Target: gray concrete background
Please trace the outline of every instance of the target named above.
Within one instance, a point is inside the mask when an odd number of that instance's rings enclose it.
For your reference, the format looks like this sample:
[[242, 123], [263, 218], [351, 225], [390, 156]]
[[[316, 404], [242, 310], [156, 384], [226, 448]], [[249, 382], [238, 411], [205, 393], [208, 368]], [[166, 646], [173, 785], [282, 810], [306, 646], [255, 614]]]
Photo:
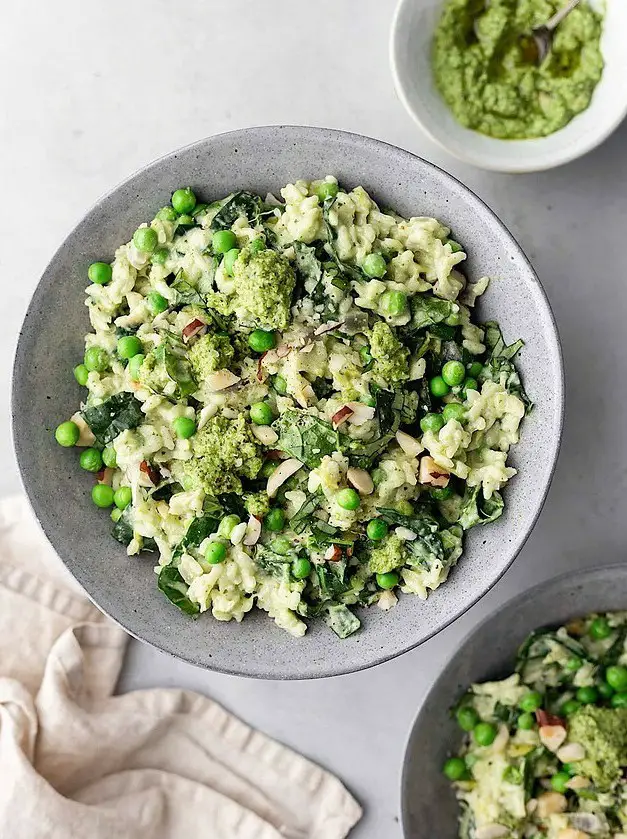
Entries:
[[388, 36], [393, 0], [227, 0], [188, 0], [177, 4], [160, 0], [61, 1], [57, 3], [7, 4], [0, 33], [0, 276], [3, 320], [0, 373], [0, 493], [19, 490], [9, 431], [9, 383], [14, 343], [25, 308], [46, 262], [72, 226], [99, 195], [146, 162], [174, 148], [213, 133], [256, 124], [295, 123], [333, 127], [371, 135], [406, 148], [446, 168], [475, 190], [505, 221], [534, 263], [554, 309], [563, 342], [567, 379], [566, 422], [561, 458], [545, 510], [523, 553], [495, 590], [439, 637], [400, 659], [361, 674], [311, 683], [254, 682], [195, 670], [133, 641], [120, 689], [160, 685], [193, 688], [218, 700], [246, 720], [337, 772], [363, 803], [367, 814], [353, 835], [358, 839], [399, 839], [398, 812], [399, 773], [406, 736], [417, 708], [436, 673], [464, 634], [503, 599], [559, 572], [622, 559], [627, 532], [624, 430], [627, 426], [625, 350], [627, 303], [627, 124], [597, 151], [566, 167], [538, 175], [510, 176], [486, 173], [459, 164], [423, 137], [395, 98], [388, 66]]

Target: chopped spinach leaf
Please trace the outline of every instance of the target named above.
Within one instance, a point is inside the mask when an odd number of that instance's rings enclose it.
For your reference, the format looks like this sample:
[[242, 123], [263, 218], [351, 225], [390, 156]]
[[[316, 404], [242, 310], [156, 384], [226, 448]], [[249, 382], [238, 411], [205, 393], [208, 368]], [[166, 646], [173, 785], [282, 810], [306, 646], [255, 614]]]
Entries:
[[220, 521], [220, 517], [210, 513], [208, 513], [193, 520], [189, 526], [185, 535], [178, 545], [175, 551], [175, 555], [180, 555], [190, 548], [199, 546], [208, 536], [217, 531]]
[[329, 455], [343, 448], [343, 436], [328, 423], [302, 411], [292, 409], [284, 412], [273, 425], [279, 436], [276, 447], [302, 462], [311, 469], [318, 467], [324, 456]]
[[197, 289], [186, 280], [180, 277], [180, 273], [171, 288], [177, 292], [176, 302], [176, 306], [180, 307], [188, 305], [204, 305], [204, 298]]
[[504, 503], [500, 492], [494, 492], [490, 499], [485, 499], [481, 487], [467, 487], [462, 502], [458, 522], [465, 531], [477, 525], [493, 522], [503, 514]]
[[129, 512], [130, 508], [127, 508], [112, 529], [112, 537], [122, 544], [128, 546], [132, 540], [134, 534], [133, 527], [130, 521]]
[[411, 312], [412, 310], [411, 326], [415, 329], [421, 329], [441, 323], [453, 313], [453, 304], [451, 301], [439, 299], [430, 294], [415, 294], [411, 300]]
[[296, 533], [301, 533], [312, 521], [313, 515], [320, 505], [321, 501], [321, 495], [318, 492], [309, 494], [309, 495], [301, 507], [289, 521], [289, 527]]
[[220, 230], [230, 229], [235, 221], [241, 217], [246, 217], [252, 226], [258, 225], [263, 217], [274, 214], [274, 208], [266, 206], [260, 196], [254, 194], [247, 191], [239, 191], [225, 198], [211, 223], [211, 229], [215, 231]]
[[162, 568], [158, 576], [158, 588], [166, 597], [184, 613], [188, 615], [195, 615], [199, 613], [199, 605], [191, 601], [187, 596], [189, 587], [185, 582], [177, 568], [171, 565]]
[[505, 344], [499, 326], [494, 322], [485, 323], [485, 341], [489, 351], [489, 356], [479, 377], [479, 382], [490, 381], [499, 383], [509, 392], [519, 397], [524, 402], [526, 413], [531, 411], [533, 404], [525, 391], [518, 371], [513, 360], [525, 343], [520, 339], [509, 346]]
[[352, 613], [348, 607], [342, 604], [327, 605], [322, 613], [324, 619], [327, 624], [339, 638], [343, 639], [348, 637], [359, 629], [361, 625], [360, 620]]
[[258, 568], [270, 576], [282, 582], [290, 582], [290, 570], [291, 564], [296, 557], [295, 553], [287, 555], [278, 554], [263, 545], [258, 544], [255, 551], [254, 561]]
[[82, 410], [82, 415], [98, 442], [105, 445], [113, 441], [122, 431], [138, 427], [144, 419], [144, 415], [141, 409], [141, 404], [130, 392], [121, 392], [114, 395], [98, 405], [87, 407]]

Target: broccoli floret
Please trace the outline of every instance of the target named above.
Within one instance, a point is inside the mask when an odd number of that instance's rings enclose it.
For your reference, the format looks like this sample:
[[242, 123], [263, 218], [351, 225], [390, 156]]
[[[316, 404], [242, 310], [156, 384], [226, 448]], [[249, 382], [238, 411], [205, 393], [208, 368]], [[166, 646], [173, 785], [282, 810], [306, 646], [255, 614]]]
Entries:
[[193, 439], [193, 451], [195, 456], [187, 461], [175, 461], [170, 465], [174, 475], [186, 489], [202, 489], [209, 495], [215, 496], [229, 492], [241, 493], [242, 489], [241, 477], [251, 479], [256, 477], [262, 465], [262, 459], [259, 455], [259, 448], [244, 416], [240, 414], [236, 419], [232, 420], [222, 416], [213, 417], [196, 434]]
[[270, 510], [270, 501], [266, 491], [260, 491], [260, 492], [248, 494], [245, 498], [245, 506], [248, 513], [259, 518], [264, 518]]
[[372, 550], [369, 562], [370, 568], [373, 573], [380, 574], [389, 572], [403, 565], [405, 560], [405, 553], [404, 544], [400, 538], [393, 533], [391, 533], [378, 545]]
[[189, 359], [197, 381], [201, 381], [210, 373], [220, 369], [228, 368], [233, 361], [234, 351], [227, 335], [212, 333], [207, 333], [194, 343], [189, 352]]
[[396, 336], [390, 326], [382, 321], [378, 321], [370, 332], [370, 353], [374, 360], [373, 373], [387, 384], [399, 383], [408, 379], [409, 375], [409, 351]]

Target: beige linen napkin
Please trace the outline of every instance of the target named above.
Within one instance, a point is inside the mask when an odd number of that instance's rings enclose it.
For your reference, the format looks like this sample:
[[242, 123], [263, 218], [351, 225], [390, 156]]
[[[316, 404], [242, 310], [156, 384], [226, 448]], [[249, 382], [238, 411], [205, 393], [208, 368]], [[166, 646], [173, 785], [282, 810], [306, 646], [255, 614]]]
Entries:
[[360, 807], [336, 778], [294, 752], [249, 727], [203, 696], [182, 690], [154, 689], [112, 697], [128, 638], [88, 601], [41, 534], [24, 498], [0, 500], [0, 839], [205, 839], [343, 839], [361, 816]]

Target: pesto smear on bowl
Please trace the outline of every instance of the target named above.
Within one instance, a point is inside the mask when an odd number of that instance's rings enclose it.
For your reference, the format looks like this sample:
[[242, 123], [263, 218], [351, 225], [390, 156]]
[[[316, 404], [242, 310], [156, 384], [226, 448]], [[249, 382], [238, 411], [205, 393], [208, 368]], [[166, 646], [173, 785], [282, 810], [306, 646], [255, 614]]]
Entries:
[[435, 33], [433, 48], [433, 68], [437, 87], [456, 118], [462, 125], [486, 135], [504, 139], [526, 139], [547, 136], [562, 128], [587, 108], [604, 69], [600, 45], [603, 18], [587, 3], [582, 1], [556, 29], [552, 50], [546, 60], [538, 67], [530, 47], [530, 31], [545, 22], [563, 5], [561, 0], [448, 0]]
[[78, 384], [86, 388], [79, 411], [55, 430], [61, 446], [81, 446], [80, 465], [96, 477], [91, 496], [97, 508], [112, 509], [113, 535], [132, 556], [153, 551], [159, 590], [187, 615], [210, 612], [216, 620], [239, 621], [255, 606], [267, 612], [281, 628], [299, 637], [310, 619], [323, 619], [340, 638], [354, 633], [361, 624], [352, 607], [376, 604], [384, 610], [396, 605], [399, 590], [423, 598], [443, 583], [462, 553], [465, 530], [497, 519], [505, 509], [500, 490], [516, 472], [506, 461], [529, 403], [513, 360], [523, 341], [507, 346], [496, 323], [477, 324], [472, 307], [487, 288], [487, 277], [470, 284], [460, 269], [466, 251], [437, 219], [381, 211], [363, 188], [343, 190], [334, 178], [285, 185], [280, 199], [241, 191], [205, 205], [189, 188], [177, 189], [168, 205], [116, 250], [113, 261], [89, 265], [87, 299], [92, 331], [86, 336], [84, 360], [73, 371]]
[[443, 773], [452, 781], [461, 807], [459, 839], [620, 839], [627, 834], [627, 791], [625, 780], [627, 765], [627, 612], [589, 615], [556, 629], [541, 629], [531, 634], [518, 651], [514, 673], [503, 680], [472, 685], [453, 709], [458, 725], [466, 734], [458, 755], [447, 760]]

